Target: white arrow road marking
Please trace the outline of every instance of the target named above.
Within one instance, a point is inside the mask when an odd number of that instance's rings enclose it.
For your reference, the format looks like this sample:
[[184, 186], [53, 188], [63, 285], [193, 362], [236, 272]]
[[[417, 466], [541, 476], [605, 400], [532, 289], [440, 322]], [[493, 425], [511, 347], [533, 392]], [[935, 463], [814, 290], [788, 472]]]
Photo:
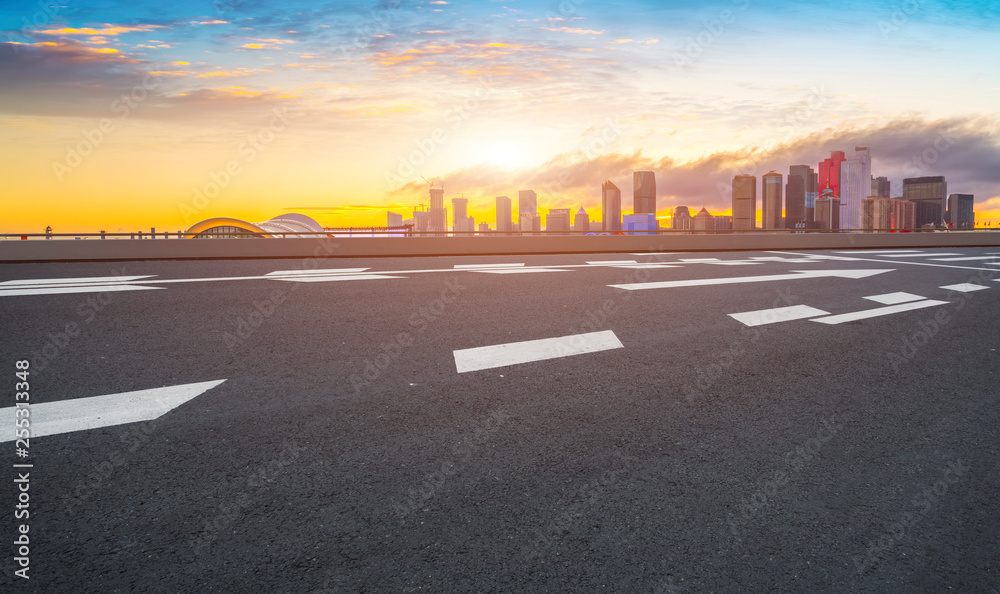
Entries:
[[497, 345], [457, 350], [453, 352], [458, 373], [462, 373], [480, 370], [596, 352], [624, 347], [612, 330]]
[[526, 265], [523, 263], [509, 263], [507, 264], [460, 264], [454, 265], [454, 269], [462, 270], [469, 269], [498, 268], [522, 267]]
[[865, 299], [871, 300], [886, 305], [891, 305], [922, 300], [925, 297], [904, 292], [895, 292], [886, 294], [863, 297]]
[[818, 316], [829, 315], [829, 312], [808, 306], [802, 305], [769, 309], [733, 314], [727, 314], [747, 326], [756, 326], [787, 321], [810, 318]]
[[[64, 433], [112, 426], [155, 419], [226, 381], [226, 379], [106, 395], [30, 405], [30, 437], [34, 438]], [[0, 442], [15, 441], [15, 412], [18, 407], [0, 408]]]
[[949, 302], [934, 300], [925, 300], [894, 305], [873, 309], [830, 316], [821, 318], [813, 319], [810, 321], [833, 325], [888, 315], [935, 306], [947, 304]]
[[991, 255], [989, 256], [966, 256], [960, 257], [938, 258], [931, 258], [932, 261], [950, 262], [961, 261], [991, 260], [1000, 259], [997, 256]]
[[0, 288], [6, 288], [11, 286], [22, 287], [26, 285], [31, 286], [74, 285], [102, 284], [101, 285], [120, 283], [150, 278], [156, 275], [144, 275], [142, 276], [121, 276], [99, 277], [63, 278], [39, 279], [23, 279], [0, 282]]
[[134, 291], [160, 289], [164, 287], [153, 287], [137, 285], [128, 285], [111, 284], [107, 285], [87, 285], [60, 287], [21, 288], [13, 289], [0, 289], [0, 297], [7, 296], [19, 296], [42, 295], [106, 292]]
[[965, 293], [972, 292], [991, 288], [986, 286], [970, 283], [962, 283], [958, 284], [945, 286], [940, 287], [940, 288], [952, 291], [963, 292]]
[[717, 278], [623, 284], [619, 285], [609, 285], [610, 287], [631, 290], [688, 287], [748, 283], [828, 277], [835, 277], [859, 279], [893, 271], [894, 269], [863, 269], [859, 270], [828, 270], [794, 271], [790, 274], [759, 276]]

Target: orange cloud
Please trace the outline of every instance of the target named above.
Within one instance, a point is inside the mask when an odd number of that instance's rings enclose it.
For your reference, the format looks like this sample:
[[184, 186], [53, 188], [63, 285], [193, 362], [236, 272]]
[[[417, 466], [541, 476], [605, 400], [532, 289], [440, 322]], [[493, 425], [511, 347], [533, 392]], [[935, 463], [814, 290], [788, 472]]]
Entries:
[[160, 25], [142, 25], [130, 27], [106, 24], [103, 28], [69, 28], [40, 30], [35, 33], [50, 35], [80, 35], [95, 36], [107, 35], [114, 36], [134, 32], [145, 32], [157, 29], [164, 29], [168, 27]]
[[576, 34], [588, 34], [597, 35], [604, 34], [605, 31], [588, 30], [568, 27], [562, 27], [556, 28], [544, 27], [541, 29], [553, 32], [562, 32]]

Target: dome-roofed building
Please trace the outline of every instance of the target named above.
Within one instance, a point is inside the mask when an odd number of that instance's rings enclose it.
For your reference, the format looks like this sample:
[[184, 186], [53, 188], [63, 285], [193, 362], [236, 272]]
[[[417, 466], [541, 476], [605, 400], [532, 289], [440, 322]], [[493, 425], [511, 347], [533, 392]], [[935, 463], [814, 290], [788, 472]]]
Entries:
[[184, 234], [184, 238], [242, 238], [323, 237], [327, 236], [321, 225], [309, 216], [297, 213], [289, 213], [277, 216], [267, 221], [259, 223], [251, 223], [238, 219], [226, 217], [215, 217], [201, 221], [191, 226]]

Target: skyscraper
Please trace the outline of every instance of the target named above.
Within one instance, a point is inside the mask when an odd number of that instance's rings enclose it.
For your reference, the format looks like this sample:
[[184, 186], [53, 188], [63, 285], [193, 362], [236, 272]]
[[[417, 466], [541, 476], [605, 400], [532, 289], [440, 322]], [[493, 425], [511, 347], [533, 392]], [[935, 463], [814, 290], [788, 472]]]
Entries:
[[506, 196], [500, 196], [496, 198], [496, 231], [509, 233], [513, 230], [512, 215], [512, 207], [510, 198]]
[[531, 190], [520, 190], [518, 194], [518, 203], [519, 225], [520, 230], [524, 232], [537, 232], [541, 230], [541, 220], [537, 210], [537, 195], [535, 191]]
[[609, 180], [602, 184], [602, 227], [603, 231], [612, 232], [620, 231], [622, 228], [621, 224], [622, 220], [621, 211], [621, 192], [619, 188]]
[[577, 212], [575, 216], [573, 228], [574, 231], [579, 232], [586, 233], [590, 231], [590, 222], [589, 215], [582, 206]]
[[778, 229], [783, 228], [782, 221], [782, 174], [778, 173], [774, 171], [770, 171], [762, 177], [762, 225], [763, 229]]
[[732, 192], [733, 230], [752, 230], [756, 228], [756, 176], [743, 174], [734, 177], [732, 183]]
[[795, 224], [801, 221], [813, 222], [813, 216], [815, 201], [818, 196], [817, 181], [817, 174], [809, 165], [793, 165], [789, 169], [785, 192], [785, 216], [786, 228], [794, 228]]
[[389, 211], [387, 213], [387, 227], [399, 227], [403, 225], [403, 215]]
[[697, 231], [715, 231], [715, 218], [703, 207], [693, 218], [693, 229]]
[[885, 197], [890, 197], [891, 189], [889, 179], [883, 176], [872, 179], [871, 191], [870, 196]]
[[840, 199], [836, 197], [831, 189], [827, 188], [822, 191], [821, 197], [817, 199], [815, 207], [815, 221], [820, 229], [839, 229], [841, 208]]
[[903, 180], [903, 198], [912, 201], [916, 204], [916, 226], [920, 227], [930, 224], [937, 225], [942, 223], [945, 217], [947, 194], [947, 184], [944, 176], [926, 176], [917, 178], [908, 178]]
[[947, 205], [946, 220], [950, 227], [956, 229], [973, 229], [975, 225], [974, 200], [974, 195], [970, 194], [952, 194], [948, 196]]
[[671, 226], [672, 230], [693, 230], [693, 219], [687, 206], [677, 206], [674, 211]]
[[848, 158], [841, 166], [840, 175], [841, 225], [841, 229], [862, 229], [862, 201], [867, 198], [871, 189], [871, 157], [869, 147], [856, 147], [854, 155]]
[[654, 172], [650, 171], [636, 171], [633, 176], [633, 214], [641, 214], [650, 213], [655, 215], [656, 209], [656, 186]]
[[845, 153], [841, 151], [833, 151], [830, 158], [824, 160], [819, 163], [818, 182], [820, 194], [824, 190], [828, 188], [832, 190], [835, 197], [840, 197], [840, 175], [841, 165], [846, 159]]
[[871, 196], [862, 201], [862, 208], [863, 212], [862, 223], [864, 231], [876, 231], [913, 229], [915, 220], [915, 207], [912, 201], [896, 198], [889, 198], [878, 196]]
[[430, 189], [430, 207], [428, 213], [429, 220], [428, 221], [429, 231], [442, 232], [447, 230], [447, 212], [444, 206], [444, 192], [443, 185], [436, 188], [432, 182]]
[[571, 209], [550, 209], [546, 218], [546, 224], [545, 228], [547, 232], [551, 231], [558, 232], [566, 232], [571, 231], [570, 225]]
[[462, 198], [453, 198], [452, 202], [453, 206], [453, 231], [458, 232], [472, 231], [475, 229], [469, 228], [469, 218], [467, 212], [468, 199]]

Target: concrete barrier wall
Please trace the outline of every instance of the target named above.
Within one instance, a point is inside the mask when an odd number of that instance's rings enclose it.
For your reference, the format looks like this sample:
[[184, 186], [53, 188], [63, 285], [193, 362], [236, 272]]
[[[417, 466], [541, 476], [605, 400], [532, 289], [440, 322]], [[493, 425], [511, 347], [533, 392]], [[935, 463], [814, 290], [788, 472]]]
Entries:
[[91, 261], [185, 259], [228, 259], [474, 255], [490, 255], [679, 251], [730, 251], [958, 247], [1000, 247], [1000, 232], [972, 232], [940, 232], [861, 234], [808, 233], [804, 234], [775, 234], [759, 233], [739, 234], [632, 236], [427, 237], [393, 238], [252, 239], [34, 240], [0, 240], [0, 262]]

